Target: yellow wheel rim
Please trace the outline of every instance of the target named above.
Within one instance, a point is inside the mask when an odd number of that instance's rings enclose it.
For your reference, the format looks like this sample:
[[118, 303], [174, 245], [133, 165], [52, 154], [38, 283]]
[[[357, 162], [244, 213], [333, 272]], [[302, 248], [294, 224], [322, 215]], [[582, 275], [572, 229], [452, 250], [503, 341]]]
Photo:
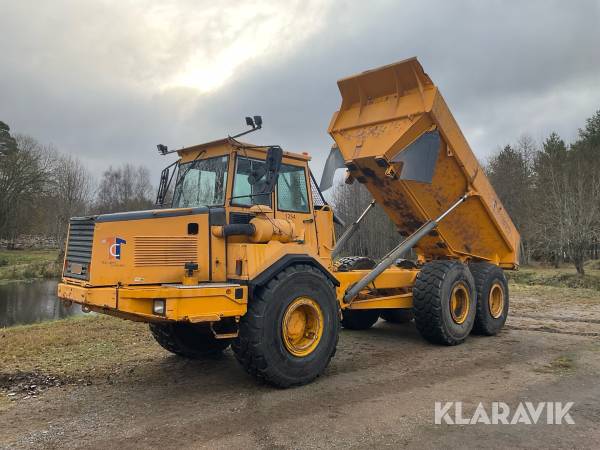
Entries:
[[450, 311], [453, 321], [458, 324], [463, 324], [468, 316], [470, 308], [470, 298], [469, 291], [463, 283], [457, 283], [454, 287], [450, 299]]
[[490, 290], [488, 301], [488, 305], [491, 316], [496, 319], [500, 317], [503, 313], [504, 307], [504, 292], [503, 288], [500, 283], [495, 283]]
[[299, 297], [292, 301], [286, 310], [283, 318], [282, 329], [283, 341], [286, 348], [292, 355], [299, 357], [305, 357], [312, 353], [318, 345], [322, 336], [324, 323], [323, 313], [318, 303], [312, 299], [305, 297]]

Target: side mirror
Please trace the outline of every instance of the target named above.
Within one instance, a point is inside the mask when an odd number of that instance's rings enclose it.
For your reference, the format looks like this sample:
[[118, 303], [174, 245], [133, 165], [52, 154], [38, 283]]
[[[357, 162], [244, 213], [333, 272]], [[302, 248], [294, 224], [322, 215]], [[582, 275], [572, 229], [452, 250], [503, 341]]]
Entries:
[[282, 161], [283, 151], [280, 146], [272, 146], [268, 149], [265, 167], [266, 169], [265, 180], [265, 184], [263, 188], [264, 193], [272, 193], [274, 190], [277, 183], [279, 173]]
[[260, 191], [256, 194], [269, 194], [273, 192], [278, 179], [283, 154], [283, 150], [278, 146], [272, 146], [268, 149], [265, 163], [259, 169], [255, 170], [249, 175], [248, 180], [249, 184], [253, 185], [261, 184]]

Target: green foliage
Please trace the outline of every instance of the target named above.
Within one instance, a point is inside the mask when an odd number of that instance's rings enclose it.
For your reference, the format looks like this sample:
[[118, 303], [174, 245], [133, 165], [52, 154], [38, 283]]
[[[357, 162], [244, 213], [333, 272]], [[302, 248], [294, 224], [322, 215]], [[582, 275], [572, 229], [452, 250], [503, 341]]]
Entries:
[[569, 146], [555, 133], [550, 134], [539, 149], [529, 138], [521, 139], [515, 148], [507, 145], [491, 159], [487, 167], [490, 180], [521, 234], [523, 244], [522, 263], [527, 263], [530, 256], [559, 265], [564, 259], [572, 262], [581, 276], [585, 273], [585, 262], [590, 256], [592, 243], [600, 240], [600, 110], [593, 117], [587, 120], [585, 128], [580, 130], [578, 140]]
[[12, 153], [17, 150], [17, 144], [15, 139], [11, 136], [10, 131], [10, 127], [4, 122], [0, 121], [0, 155], [7, 155]]

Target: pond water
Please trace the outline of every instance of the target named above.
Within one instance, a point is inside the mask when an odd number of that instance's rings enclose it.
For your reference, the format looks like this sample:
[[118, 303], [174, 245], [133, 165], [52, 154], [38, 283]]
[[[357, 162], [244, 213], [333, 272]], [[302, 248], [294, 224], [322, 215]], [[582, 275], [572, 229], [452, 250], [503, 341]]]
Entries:
[[0, 285], [0, 328], [16, 325], [35, 323], [43, 321], [60, 319], [70, 316], [83, 314], [80, 307], [76, 305], [67, 308], [57, 299], [57, 280], [39, 280], [28, 282], [13, 282]]

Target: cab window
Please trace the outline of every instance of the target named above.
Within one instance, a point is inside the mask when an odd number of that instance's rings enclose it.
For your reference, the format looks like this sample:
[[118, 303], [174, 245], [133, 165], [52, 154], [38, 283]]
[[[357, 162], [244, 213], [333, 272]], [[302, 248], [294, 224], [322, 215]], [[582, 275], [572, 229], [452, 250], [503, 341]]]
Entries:
[[278, 209], [284, 211], [305, 213], [309, 213], [309, 205], [308, 201], [306, 177], [304, 168], [290, 165], [282, 164], [279, 175], [277, 185], [277, 197]]
[[250, 206], [258, 204], [271, 206], [271, 194], [257, 194], [263, 190], [264, 182], [264, 178], [253, 185], [250, 184], [248, 180], [251, 173], [261, 168], [265, 165], [265, 161], [257, 160], [244, 157], [238, 157], [237, 160], [231, 204], [238, 206]]
[[217, 157], [189, 162], [180, 164], [179, 169], [178, 178], [174, 190], [174, 194], [172, 207], [177, 208], [211, 206], [220, 206], [224, 204], [226, 186], [227, 184], [227, 174], [228, 156]]

